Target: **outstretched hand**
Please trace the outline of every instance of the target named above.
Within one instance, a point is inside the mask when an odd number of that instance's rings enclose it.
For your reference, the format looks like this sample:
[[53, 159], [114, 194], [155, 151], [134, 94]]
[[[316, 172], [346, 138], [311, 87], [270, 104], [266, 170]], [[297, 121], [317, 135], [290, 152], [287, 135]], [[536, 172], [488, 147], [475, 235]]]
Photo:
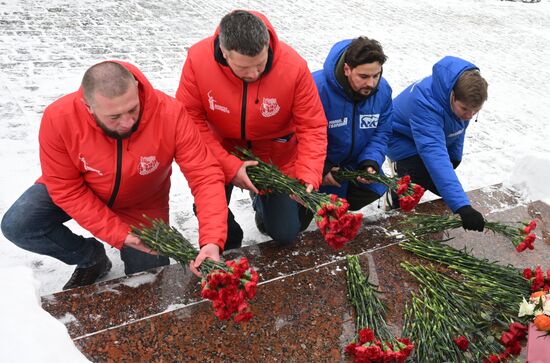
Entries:
[[460, 216], [462, 221], [463, 228], [466, 230], [470, 230], [482, 232], [484, 230], [485, 222], [483, 215], [469, 205], [467, 205], [458, 209], [457, 212]]
[[331, 186], [341, 187], [340, 183], [336, 180], [332, 174], [332, 172], [338, 171], [339, 169], [339, 167], [333, 167], [330, 172], [327, 173], [323, 178], [323, 180], [322, 185], [326, 185]]
[[[357, 181], [364, 184], [371, 184], [375, 182], [373, 180], [369, 180], [361, 177], [357, 177]], [[376, 174], [376, 170], [371, 166], [368, 166], [366, 169], [366, 171], [370, 174]]]
[[128, 234], [125, 240], [123, 245], [126, 247], [130, 247], [140, 251], [146, 253], [153, 255], [160, 255], [157, 251], [150, 248], [145, 245], [140, 239], [140, 238], [132, 234]]
[[[299, 198], [295, 195], [293, 194], [289, 197], [298, 203], [302, 205], [304, 205], [304, 202]], [[308, 183], [305, 184], [306, 188], [306, 193], [311, 193], [314, 189], [313, 185]]]
[[246, 172], [246, 168], [249, 166], [254, 166], [258, 165], [258, 161], [244, 161], [244, 162], [237, 172], [235, 176], [231, 181], [233, 185], [239, 188], [249, 190], [257, 194], [259, 193], [258, 189], [253, 185]]
[[213, 243], [210, 243], [205, 245], [200, 249], [199, 253], [195, 259], [195, 260], [190, 262], [189, 267], [190, 269], [196, 276], [201, 277], [201, 273], [198, 269], [203, 261], [208, 258], [216, 261], [220, 261], [220, 251], [219, 246]]

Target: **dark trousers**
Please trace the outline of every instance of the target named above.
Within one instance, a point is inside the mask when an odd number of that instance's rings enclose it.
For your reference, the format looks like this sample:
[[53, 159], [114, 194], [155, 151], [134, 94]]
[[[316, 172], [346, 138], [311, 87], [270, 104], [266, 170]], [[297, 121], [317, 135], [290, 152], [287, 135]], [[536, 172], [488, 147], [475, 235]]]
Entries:
[[412, 183], [419, 184], [424, 188], [439, 196], [441, 196], [437, 189], [425, 165], [420, 156], [416, 155], [396, 162], [396, 167], [398, 176], [401, 177], [405, 175], [409, 175]]
[[253, 199], [253, 207], [259, 220], [261, 220], [265, 229], [265, 233], [281, 245], [287, 245], [292, 243], [296, 240], [299, 233], [307, 228], [313, 217], [313, 214], [286, 194], [272, 193], [265, 195], [255, 195]]
[[381, 198], [381, 196], [369, 189], [365, 189], [358, 186], [353, 183], [349, 183], [346, 198], [350, 205], [348, 210], [354, 211], [358, 210], [364, 207]]
[[[243, 235], [243, 231], [239, 224], [235, 221], [234, 215], [230, 209], [228, 209], [227, 228], [226, 242], [224, 247], [224, 251], [233, 249], [240, 248], [242, 244]], [[229, 205], [233, 188], [233, 184], [225, 185], [225, 196], [227, 205]], [[193, 211], [196, 216], [196, 206], [197, 205], [193, 204]]]
[[[1, 230], [5, 237], [19, 247], [32, 252], [53, 257], [67, 264], [85, 268], [95, 265], [106, 254], [103, 244], [94, 238], [85, 238], [74, 233], [62, 223], [72, 219], [51, 200], [44, 184], [34, 184], [22, 194], [4, 215], [1, 224]], [[162, 256], [154, 256], [125, 246], [121, 251], [121, 258], [124, 262], [126, 275], [169, 264], [169, 258]]]
[[[276, 241], [282, 244], [288, 244], [293, 242], [297, 237], [298, 233], [306, 229], [314, 215], [293, 200], [287, 195], [275, 193], [261, 196], [255, 195], [253, 198], [253, 207], [264, 226], [266, 234]], [[238, 248], [242, 246], [243, 233], [242, 229], [235, 219], [231, 210], [229, 208], [227, 221], [228, 229], [224, 251]], [[233, 188], [232, 184], [225, 186], [226, 200], [228, 205], [229, 203]]]

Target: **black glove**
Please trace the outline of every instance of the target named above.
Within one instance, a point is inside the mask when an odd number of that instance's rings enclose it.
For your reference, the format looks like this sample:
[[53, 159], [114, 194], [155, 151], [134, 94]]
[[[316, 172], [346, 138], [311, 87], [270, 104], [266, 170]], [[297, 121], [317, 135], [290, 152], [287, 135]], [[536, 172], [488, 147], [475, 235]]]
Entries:
[[364, 160], [359, 164], [359, 168], [357, 169], [361, 169], [365, 170], [369, 167], [371, 167], [376, 171], [374, 172], [379, 173], [379, 167], [375, 160]]
[[457, 212], [460, 216], [462, 220], [462, 225], [464, 229], [468, 230], [472, 230], [482, 232], [484, 228], [485, 222], [483, 215], [469, 205], [467, 205], [458, 209]]
[[461, 161], [462, 160], [451, 160], [453, 159], [450, 160], [453, 166], [453, 169], [455, 169], [460, 165]]

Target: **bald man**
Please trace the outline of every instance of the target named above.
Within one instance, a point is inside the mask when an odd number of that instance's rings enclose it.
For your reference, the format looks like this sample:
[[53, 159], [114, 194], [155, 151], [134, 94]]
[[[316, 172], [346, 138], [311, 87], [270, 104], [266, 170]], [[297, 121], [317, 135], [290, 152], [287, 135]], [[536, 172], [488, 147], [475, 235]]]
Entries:
[[[224, 196], [224, 174], [216, 159], [209, 150], [182, 105], [173, 98], [153, 88], [147, 79], [135, 66], [124, 62], [108, 61], [94, 65], [85, 72], [80, 89], [57, 100], [44, 111], [39, 133], [40, 157], [42, 176], [13, 205], [3, 217], [1, 226], [4, 236], [18, 246], [32, 252], [53, 257], [76, 268], [63, 290], [91, 284], [110, 271], [111, 263], [106, 255], [103, 241], [120, 250], [126, 273], [129, 274], [168, 264], [169, 258], [157, 255], [130, 232], [132, 225], [148, 224], [143, 215], [168, 222], [171, 166], [175, 160], [187, 180], [194, 196], [199, 224], [199, 243], [201, 250], [192, 267], [197, 274], [196, 268], [206, 258], [217, 260], [224, 247], [227, 231], [227, 207]], [[71, 218], [94, 236], [86, 238], [76, 234], [63, 224]]]

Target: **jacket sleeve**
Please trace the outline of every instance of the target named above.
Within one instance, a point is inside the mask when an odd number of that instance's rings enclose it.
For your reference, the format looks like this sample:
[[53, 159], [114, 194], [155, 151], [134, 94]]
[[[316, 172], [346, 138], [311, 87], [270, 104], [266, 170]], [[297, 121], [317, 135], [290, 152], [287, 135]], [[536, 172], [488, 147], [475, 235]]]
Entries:
[[305, 62], [304, 66], [297, 82], [292, 112], [295, 125], [297, 141], [297, 159], [295, 165], [295, 173], [297, 178], [307, 183], [311, 183], [317, 190], [321, 184], [323, 168], [326, 156], [327, 138], [327, 121], [319, 95], [315, 84]]
[[199, 243], [201, 247], [208, 243], [216, 243], [223, 251], [227, 233], [227, 217], [228, 211], [225, 197], [223, 172], [217, 160], [202, 139], [198, 129], [182, 107], [178, 120], [176, 135], [176, 150], [175, 159], [187, 181], [194, 197], [199, 225]]
[[465, 134], [465, 129], [464, 132], [460, 137], [452, 146], [448, 148], [449, 156], [451, 160], [456, 162], [459, 163], [462, 161], [463, 150]]
[[416, 108], [412, 114], [410, 121], [412, 135], [415, 141], [417, 150], [425, 165], [438, 191], [446, 203], [453, 212], [466, 205], [470, 205], [469, 199], [464, 191], [451, 163], [446, 145], [445, 133], [442, 126], [440, 113], [445, 111], [434, 109], [434, 106], [418, 100], [414, 106]]
[[225, 183], [229, 184], [232, 180], [243, 163], [240, 159], [227, 152], [223, 147], [208, 125], [206, 111], [202, 102], [199, 89], [196, 81], [192, 56], [188, 55], [183, 68], [179, 86], [176, 93], [176, 97], [185, 107], [190, 117], [196, 125], [204, 140], [219, 162], [221, 164], [225, 178]]
[[387, 97], [387, 101], [383, 109], [383, 113], [380, 115], [377, 127], [373, 135], [366, 145], [363, 151], [359, 154], [358, 161], [359, 164], [367, 160], [374, 160], [378, 165], [378, 170], [381, 170], [382, 164], [384, 163], [388, 145], [388, 141], [392, 132], [392, 127], [391, 116], [393, 108], [392, 104], [391, 94]]
[[130, 230], [129, 226], [125, 223], [101, 200], [87, 187], [78, 167], [72, 162], [61, 136], [56, 130], [56, 126], [46, 111], [42, 119], [39, 133], [40, 155], [42, 174], [41, 180], [46, 186], [49, 194], [55, 204], [62, 209], [81, 226], [100, 239], [119, 249], [123, 246], [124, 241]]

